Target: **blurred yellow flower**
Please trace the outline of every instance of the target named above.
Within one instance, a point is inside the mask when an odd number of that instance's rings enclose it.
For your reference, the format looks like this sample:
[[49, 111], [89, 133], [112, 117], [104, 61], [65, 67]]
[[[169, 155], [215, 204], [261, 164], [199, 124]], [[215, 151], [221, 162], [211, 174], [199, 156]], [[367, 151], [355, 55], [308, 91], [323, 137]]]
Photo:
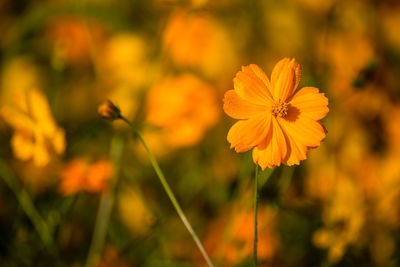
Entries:
[[149, 47], [144, 38], [137, 34], [129, 32], [115, 34], [110, 37], [101, 49], [101, 56], [99, 59], [99, 66], [104, 74], [107, 74], [103, 77], [99, 77], [102, 79], [108, 84], [124, 84], [129, 86], [131, 90], [135, 90], [138, 91], [138, 88], [145, 85], [154, 75], [153, 73], [149, 72], [150, 63], [149, 58]]
[[135, 190], [125, 187], [125, 188], [118, 197], [118, 204], [119, 214], [122, 221], [134, 235], [138, 235], [139, 236], [147, 234], [155, 222], [156, 218], [154, 216], [146, 203], [146, 200], [143, 199], [139, 192]]
[[[116, 104], [123, 112], [125, 118], [133, 119], [140, 104], [141, 95], [144, 89], [148, 88], [153, 81], [159, 76], [158, 65], [150, 61], [150, 48], [148, 44], [149, 41], [139, 34], [131, 32], [123, 32], [112, 35], [100, 49], [101, 55], [98, 61], [100, 70], [102, 74], [100, 78], [106, 88], [109, 88], [105, 96]], [[126, 124], [118, 121], [112, 125], [116, 127], [126, 127]]]
[[161, 127], [166, 140], [172, 147], [180, 147], [194, 145], [202, 139], [206, 131], [216, 123], [219, 117], [219, 112], [215, 89], [195, 76], [190, 74], [185, 74], [175, 77], [167, 77], [153, 87], [149, 92], [147, 98], [147, 120], [150, 124]]
[[329, 204], [323, 212], [324, 227], [316, 231], [313, 237], [313, 241], [316, 246], [329, 249], [328, 256], [330, 262], [337, 263], [342, 257], [345, 252], [348, 245], [353, 244], [359, 239], [364, 222], [365, 210], [364, 203], [364, 199], [356, 183], [342, 174], [338, 174], [337, 182], [334, 194], [331, 199]]
[[63, 169], [61, 173], [61, 179], [59, 187], [60, 192], [65, 195], [69, 195], [74, 194], [80, 191], [85, 191], [93, 193], [100, 193], [105, 192], [108, 188], [108, 182], [112, 177], [113, 171], [113, 167], [110, 161], [106, 159], [101, 160], [91, 163], [87, 160], [80, 158], [78, 158], [67, 164]]
[[50, 162], [51, 154], [62, 154], [65, 149], [65, 131], [57, 126], [52, 116], [50, 108], [43, 93], [36, 89], [26, 91], [15, 91], [15, 105], [5, 105], [1, 108], [0, 113], [3, 119], [15, 130], [11, 140], [11, 145], [13, 150], [14, 156], [18, 159], [26, 161], [32, 159], [34, 164], [39, 167], [47, 165]]
[[173, 60], [178, 66], [194, 68], [199, 68], [206, 76], [213, 77], [228, 73], [235, 67], [236, 58], [233, 46], [233, 42], [224, 28], [208, 15], [202, 13], [190, 12], [183, 9], [172, 14], [170, 19], [163, 34], [163, 45], [165, 50], [170, 53]]
[[43, 88], [42, 74], [42, 70], [37, 66], [32, 58], [28, 56], [20, 56], [15, 58], [14, 58], [5, 64], [2, 70], [1, 77], [1, 97], [0, 99], [2, 104], [13, 104], [20, 101], [25, 101], [24, 98], [20, 98], [15, 94], [20, 94], [21, 91], [26, 91], [32, 88]]
[[270, 82], [267, 76], [258, 66], [253, 64], [243, 67], [237, 74], [234, 80], [234, 89], [225, 93], [224, 100], [224, 111], [231, 117], [240, 120], [233, 125], [228, 133], [227, 139], [237, 152], [244, 152], [253, 148], [253, 161], [263, 169], [281, 165], [281, 163], [291, 166], [298, 163], [306, 158], [306, 153], [309, 148], [318, 147], [325, 136], [326, 132], [319, 120], [325, 117], [328, 112], [328, 99], [315, 87], [307, 87], [296, 90], [300, 79], [300, 65], [293, 59], [285, 58], [277, 63], [273, 70]]

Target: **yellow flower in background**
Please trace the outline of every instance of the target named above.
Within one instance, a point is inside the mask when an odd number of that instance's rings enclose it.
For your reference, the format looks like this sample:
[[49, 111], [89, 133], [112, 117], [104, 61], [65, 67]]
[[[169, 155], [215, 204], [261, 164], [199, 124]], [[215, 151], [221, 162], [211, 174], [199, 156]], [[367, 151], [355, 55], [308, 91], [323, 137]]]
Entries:
[[[43, 80], [42, 76], [43, 72], [30, 56], [20, 56], [13, 59], [6, 63], [2, 69], [1, 76], [1, 99], [0, 97], [1, 104], [13, 105], [18, 102], [25, 102], [25, 99], [19, 95], [21, 91], [27, 91], [33, 88], [43, 88]], [[22, 103], [17, 105], [23, 105]]]
[[33, 160], [34, 165], [41, 167], [46, 165], [50, 162], [52, 154], [61, 155], [65, 149], [65, 134], [63, 129], [57, 126], [52, 116], [50, 108], [43, 93], [36, 89], [26, 91], [20, 90], [14, 92], [15, 105], [5, 105], [1, 108], [0, 113], [5, 122], [14, 128], [14, 133], [11, 139], [11, 144], [14, 155], [16, 158], [24, 161]]
[[122, 221], [134, 235], [141, 236], [147, 234], [151, 228], [151, 226], [155, 223], [156, 219], [149, 208], [146, 200], [144, 200], [140, 193], [136, 190], [128, 188], [125, 188], [118, 196], [118, 204], [119, 214]]
[[338, 173], [338, 178], [334, 194], [330, 201], [330, 205], [327, 206], [323, 213], [324, 227], [318, 230], [314, 233], [313, 240], [314, 244], [319, 247], [329, 249], [328, 256], [331, 263], [337, 263], [342, 257], [346, 250], [347, 246], [355, 243], [359, 239], [364, 222], [365, 211], [364, 200], [362, 193], [357, 186], [357, 184], [348, 177]]
[[273, 70], [270, 81], [266, 75], [258, 66], [253, 64], [243, 67], [237, 74], [234, 80], [234, 89], [226, 92], [224, 98], [224, 111], [231, 117], [240, 120], [233, 125], [228, 133], [227, 139], [237, 152], [244, 152], [253, 149], [253, 161], [263, 169], [278, 166], [282, 163], [290, 166], [298, 163], [306, 158], [307, 149], [319, 146], [321, 141], [325, 138], [326, 132], [319, 120], [325, 117], [328, 112], [328, 99], [315, 87], [306, 87], [296, 90], [300, 79], [300, 65], [293, 60], [286, 58], [277, 63]]
[[[100, 78], [106, 88], [109, 88], [105, 96], [116, 104], [124, 112], [124, 116], [129, 119], [133, 119], [140, 105], [141, 94], [159, 75], [158, 65], [150, 61], [150, 55], [151, 47], [148, 46], [149, 41], [139, 34], [132, 32], [123, 32], [112, 35], [100, 48], [100, 52], [101, 56], [98, 60], [100, 70], [102, 74]], [[116, 121], [113, 125], [117, 127], [126, 127], [125, 123]]]
[[60, 192], [65, 195], [69, 195], [74, 194], [80, 191], [85, 191], [93, 193], [100, 193], [106, 191], [108, 187], [108, 181], [112, 176], [113, 172], [113, 168], [112, 164], [109, 160], [105, 159], [101, 160], [91, 163], [87, 160], [79, 158], [72, 161], [66, 165], [61, 173], [61, 180], [59, 188]]
[[147, 110], [147, 121], [151, 124], [161, 128], [167, 142], [173, 147], [180, 147], [193, 145], [199, 142], [203, 137], [206, 131], [216, 123], [219, 117], [219, 112], [215, 89], [195, 76], [190, 74], [185, 74], [177, 77], [169, 77], [164, 79], [153, 87], [148, 93], [146, 106]]
[[199, 68], [206, 76], [213, 77], [232, 72], [236, 62], [236, 58], [233, 45], [234, 42], [229, 38], [229, 35], [224, 28], [208, 15], [202, 13], [190, 12], [183, 10], [172, 13], [163, 34], [163, 44], [164, 48], [171, 56], [173, 60], [178, 66], [194, 68]]
[[100, 67], [105, 76], [100, 78], [104, 79], [107, 84], [126, 84], [136, 90], [148, 82], [154, 74], [149, 71], [150, 64], [149, 57], [149, 52], [150, 48], [148, 45], [146, 40], [140, 35], [130, 32], [116, 33], [110, 37], [101, 48], [101, 56], [99, 59]]

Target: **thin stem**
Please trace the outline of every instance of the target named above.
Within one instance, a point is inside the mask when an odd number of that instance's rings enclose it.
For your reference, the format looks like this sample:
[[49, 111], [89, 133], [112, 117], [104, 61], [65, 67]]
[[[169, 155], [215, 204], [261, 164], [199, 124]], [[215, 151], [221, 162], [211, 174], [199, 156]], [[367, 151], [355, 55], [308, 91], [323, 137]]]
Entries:
[[[256, 267], [258, 263], [257, 252], [258, 235], [257, 230], [257, 222], [258, 202], [259, 179], [260, 173], [260, 169], [257, 163], [256, 165], [255, 174], [254, 195], [254, 246], [253, 251], [254, 263]], [[266, 184], [273, 173], [275, 169], [275, 168], [271, 169], [267, 169], [264, 173], [263, 180], [264, 181], [261, 186]]]
[[26, 190], [19, 187], [16, 177], [3, 161], [0, 161], [0, 175], [15, 195], [22, 209], [32, 223], [44, 245], [50, 252], [52, 249], [53, 240], [52, 236], [51, 231], [45, 220], [41, 216], [34, 205], [33, 201]]
[[111, 179], [110, 192], [102, 195], [96, 219], [95, 227], [85, 267], [97, 266], [100, 259], [101, 252], [104, 246], [107, 228], [109, 223], [110, 217], [115, 199], [117, 185], [118, 185], [119, 178], [120, 163], [123, 146], [123, 140], [118, 137], [114, 137], [111, 143], [110, 153], [110, 157], [113, 163], [114, 168], [114, 172], [113, 179]]
[[159, 166], [158, 163], [151, 152], [143, 138], [140, 133], [132, 123], [124, 117], [119, 117], [130, 126], [144, 147], [148, 155], [152, 165], [162, 185], [180, 218], [192, 237], [199, 249], [204, 258], [209, 266], [213, 266], [213, 265], [208, 255], [196, 234], [185, 215], [174, 195], [164, 176], [164, 175]]
[[259, 167], [257, 163], [256, 165], [255, 174], [254, 193], [254, 244], [253, 251], [254, 263], [256, 267], [257, 265], [257, 242], [258, 244], [257, 222], [258, 202], [258, 185]]

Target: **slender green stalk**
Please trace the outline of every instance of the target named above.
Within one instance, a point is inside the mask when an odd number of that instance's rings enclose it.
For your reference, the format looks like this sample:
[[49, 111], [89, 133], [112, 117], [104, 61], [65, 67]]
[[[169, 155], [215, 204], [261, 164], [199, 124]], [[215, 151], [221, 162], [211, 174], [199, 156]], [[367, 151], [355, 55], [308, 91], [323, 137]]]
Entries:
[[258, 185], [259, 167], [257, 163], [256, 165], [255, 174], [254, 193], [254, 244], [253, 251], [254, 263], [256, 267], [257, 265], [257, 248], [258, 238], [257, 227], [258, 229], [257, 222], [258, 202]]
[[128, 120], [122, 116], [118, 117], [126, 122], [132, 129], [144, 147], [148, 155], [152, 165], [162, 185], [180, 218], [192, 237], [199, 249], [204, 258], [209, 266], [213, 266], [213, 265], [208, 255], [196, 234], [185, 215], [174, 195], [171, 189], [166, 180], [164, 175], [159, 166], [158, 163], [151, 152], [143, 138], [140, 133], [132, 123]]
[[110, 217], [115, 199], [116, 191], [119, 179], [118, 180], [121, 162], [121, 158], [123, 146], [123, 140], [119, 137], [113, 137], [111, 144], [110, 153], [110, 157], [113, 162], [114, 170], [114, 176], [111, 180], [110, 190], [111, 192], [107, 194], [103, 194], [100, 202], [96, 220], [93, 236], [90, 247], [85, 267], [97, 266], [100, 259], [100, 256], [104, 246], [107, 229], [109, 223]]
[[[259, 188], [260, 168], [257, 164], [256, 166], [255, 173], [254, 195], [254, 247], [253, 251], [254, 263], [256, 267], [258, 263], [257, 259], [257, 252], [258, 234], [257, 223], [258, 203], [258, 194]], [[261, 187], [266, 184], [273, 173], [275, 169], [275, 168], [271, 169], [268, 169], [263, 172], [264, 175], [261, 176], [262, 180], [260, 183], [261, 183]]]
[[41, 216], [37, 210], [31, 198], [26, 190], [20, 187], [15, 176], [12, 172], [4, 162], [0, 160], [0, 175], [15, 195], [22, 209], [32, 223], [39, 236], [46, 248], [50, 251], [52, 250], [53, 239], [52, 236], [51, 231], [45, 220]]

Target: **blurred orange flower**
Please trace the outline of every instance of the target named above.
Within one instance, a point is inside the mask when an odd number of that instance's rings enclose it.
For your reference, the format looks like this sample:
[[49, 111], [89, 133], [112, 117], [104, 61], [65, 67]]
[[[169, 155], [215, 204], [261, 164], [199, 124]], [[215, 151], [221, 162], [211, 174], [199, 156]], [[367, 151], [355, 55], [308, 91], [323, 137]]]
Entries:
[[90, 22], [90, 30], [88, 27], [88, 23], [81, 19], [76, 17], [57, 17], [56, 19], [52, 20], [48, 27], [47, 34], [49, 40], [52, 44], [53, 48], [53, 54], [55, 62], [58, 63], [66, 61], [67, 63], [78, 64], [86, 63], [90, 60], [91, 38], [93, 38], [97, 41], [101, 39], [102, 33], [100, 24], [93, 21]]
[[[224, 212], [217, 220], [212, 223], [204, 243], [207, 249], [216, 260], [222, 262], [224, 266], [233, 266], [241, 262], [253, 254], [254, 230], [253, 224], [254, 222], [254, 215], [252, 209], [248, 207], [240, 207], [237, 202], [231, 209], [231, 214]], [[266, 206], [261, 206], [259, 212], [259, 222], [258, 229], [259, 233], [258, 252], [258, 258], [260, 262], [260, 266], [264, 266], [261, 262], [266, 263], [272, 261], [279, 246], [280, 241], [276, 231], [277, 215], [276, 211]]]
[[148, 122], [162, 128], [166, 140], [172, 147], [178, 147], [194, 145], [203, 138], [205, 131], [215, 124], [219, 116], [219, 111], [214, 88], [202, 81], [194, 75], [186, 74], [176, 77], [170, 77], [163, 80], [149, 91], [147, 102], [147, 106]]
[[242, 67], [242, 71], [239, 71], [234, 79], [234, 89], [226, 92], [224, 98], [224, 111], [233, 118], [241, 120], [232, 126], [227, 136], [228, 140], [237, 152], [244, 152], [253, 148], [253, 161], [263, 169], [278, 166], [282, 163], [290, 166], [306, 159], [306, 153], [309, 148], [318, 147], [326, 134], [326, 130], [319, 121], [328, 113], [328, 99], [315, 87], [305, 87], [296, 91], [300, 78], [300, 65], [293, 59], [284, 58], [276, 64], [273, 70], [270, 82], [266, 75], [258, 66], [253, 64]]
[[50, 108], [43, 93], [35, 89], [27, 91], [19, 90], [14, 92], [14, 105], [6, 105], [1, 108], [0, 113], [5, 121], [15, 130], [14, 134], [11, 139], [11, 144], [13, 151], [15, 157], [24, 161], [32, 159], [34, 164], [39, 167], [47, 165], [50, 161], [52, 153], [57, 154], [62, 154], [65, 149], [65, 131], [57, 126], [52, 116]]
[[108, 180], [112, 177], [113, 170], [112, 165], [110, 161], [105, 159], [90, 164], [87, 160], [83, 159], [76, 159], [66, 165], [61, 174], [62, 179], [60, 185], [60, 191], [65, 195], [70, 195], [75, 193], [79, 191], [85, 191], [95, 193], [100, 193], [106, 190]]
[[183, 10], [173, 13], [169, 21], [163, 34], [163, 44], [164, 48], [171, 56], [175, 64], [179, 66], [194, 68], [193, 67], [199, 68], [206, 76], [213, 77], [228, 73], [234, 70], [231, 68], [235, 65], [236, 59], [236, 54], [235, 54], [232, 40], [227, 32], [217, 21], [207, 14], [198, 12], [189, 12]]

